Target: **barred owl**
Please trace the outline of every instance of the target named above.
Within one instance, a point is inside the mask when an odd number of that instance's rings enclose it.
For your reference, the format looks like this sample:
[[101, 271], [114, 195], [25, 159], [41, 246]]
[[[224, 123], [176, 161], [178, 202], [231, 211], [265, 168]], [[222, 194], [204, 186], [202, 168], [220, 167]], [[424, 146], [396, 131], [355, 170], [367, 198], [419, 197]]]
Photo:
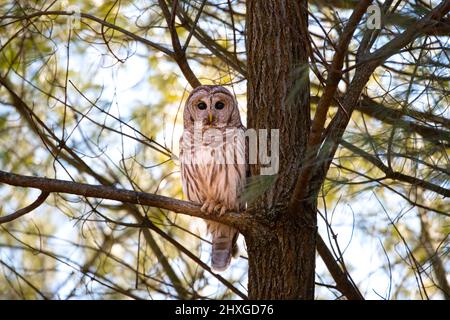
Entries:
[[[230, 212], [238, 212], [243, 210], [244, 205], [239, 199], [240, 193], [243, 189], [245, 181], [245, 128], [242, 124], [236, 100], [228, 90], [221, 86], [208, 86], [204, 85], [196, 88], [190, 93], [185, 106], [183, 115], [184, 129], [180, 142], [180, 154], [181, 176], [183, 192], [189, 200], [202, 205], [201, 210], [209, 215], [215, 212], [220, 215]], [[211, 266], [214, 271], [223, 271], [229, 266], [232, 255], [237, 253], [236, 243], [238, 232], [235, 228], [212, 221], [206, 221], [208, 231], [212, 236]]]

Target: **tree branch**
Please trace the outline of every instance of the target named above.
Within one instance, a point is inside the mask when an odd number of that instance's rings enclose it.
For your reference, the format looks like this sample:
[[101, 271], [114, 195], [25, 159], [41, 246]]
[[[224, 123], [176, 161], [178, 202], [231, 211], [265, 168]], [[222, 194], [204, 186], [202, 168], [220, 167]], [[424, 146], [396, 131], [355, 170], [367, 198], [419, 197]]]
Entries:
[[[396, 125], [402, 128], [406, 131], [414, 132], [420, 135], [425, 139], [436, 145], [447, 147], [450, 147], [450, 132], [439, 127], [450, 128], [450, 121], [445, 118], [431, 114], [426, 113], [415, 110], [407, 110], [407, 114], [418, 121], [409, 120], [405, 119], [405, 114], [401, 111], [387, 106], [362, 93], [360, 103], [355, 105], [355, 110], [390, 125]], [[316, 104], [320, 98], [317, 97], [311, 97], [311, 102]], [[430, 125], [421, 124], [420, 121], [427, 122], [425, 121], [434, 122], [434, 123]], [[315, 85], [314, 90], [319, 89]]]
[[191, 39], [199, 21], [199, 19], [201, 15], [205, 4], [206, 4], [206, 0], [203, 0], [198, 11], [195, 19], [183, 46], [183, 51], [186, 51], [189, 45]]
[[408, 183], [412, 185], [419, 186], [427, 190], [430, 190], [442, 195], [445, 197], [450, 197], [450, 190], [440, 186], [424, 180], [414, 177], [403, 174], [404, 173], [394, 171], [387, 166], [379, 159], [363, 150], [344, 140], [341, 140], [340, 144], [357, 155], [363, 158], [371, 163], [381, 170], [386, 176], [386, 178], [401, 181]]
[[6, 216], [1, 216], [0, 219], [0, 225], [5, 223], [10, 222], [32, 211], [38, 207], [46, 200], [50, 193], [45, 191], [42, 191], [38, 198], [31, 204], [13, 213]]
[[320, 143], [328, 111], [331, 104], [338, 85], [342, 77], [342, 70], [344, 59], [354, 32], [361, 18], [366, 11], [368, 6], [371, 4], [372, 0], [365, 0], [359, 2], [345, 27], [337, 45], [335, 54], [331, 65], [328, 69], [328, 75], [323, 95], [320, 98], [311, 128], [307, 146], [306, 158], [297, 180], [291, 201], [289, 205], [289, 212], [293, 213], [307, 194], [309, 182], [313, 174], [311, 168], [313, 166]]
[[365, 57], [361, 59], [361, 64], [365, 61], [375, 62], [376, 66], [380, 65], [388, 58], [396, 53], [416, 38], [425, 31], [432, 29], [438, 25], [443, 17], [450, 11], [450, 1], [448, 0], [443, 1], [424, 17], [413, 24], [397, 37], [391, 41], [388, 42], [383, 46], [371, 54], [366, 55]]
[[234, 213], [230, 212], [225, 215], [219, 216], [215, 214], [211, 215], [203, 213], [200, 209], [200, 205], [190, 202], [184, 201], [150, 193], [130, 191], [130, 190], [116, 188], [111, 186], [93, 185], [62, 180], [20, 175], [3, 171], [0, 170], [0, 182], [13, 186], [33, 188], [39, 189], [45, 192], [50, 193], [54, 192], [59, 193], [64, 193], [82, 196], [90, 198], [96, 198], [113, 200], [128, 203], [143, 205], [165, 209], [178, 213], [214, 221], [233, 226], [244, 234], [253, 223], [247, 215]]
[[[0, 170], [0, 182], [10, 185], [20, 187], [36, 188], [42, 190], [45, 195], [53, 192], [60, 193], [64, 193], [88, 197], [106, 199], [119, 201], [125, 203], [130, 203], [166, 209], [178, 213], [218, 222], [233, 226], [245, 235], [246, 231], [254, 227], [257, 222], [245, 214], [229, 213], [220, 217], [216, 215], [208, 215], [202, 212], [199, 205], [189, 202], [158, 195], [115, 188], [110, 186], [94, 185], [54, 179], [21, 175], [11, 173]], [[348, 299], [359, 299], [357, 289], [353, 288], [346, 276], [339, 267], [321, 238], [319, 237], [317, 249], [325, 262], [333, 278], [336, 282], [338, 290], [342, 292]], [[147, 222], [142, 221], [143, 225]]]
[[[192, 87], [196, 87], [201, 84], [193, 72], [188, 63], [188, 62], [179, 42], [176, 30], [170, 23], [171, 19], [170, 12], [168, 19], [169, 30], [172, 38], [172, 42], [174, 51], [171, 50], [159, 44], [134, 34], [134, 33], [106, 21], [90, 14], [81, 12], [79, 17], [94, 21], [102, 25], [122, 33], [136, 41], [140, 42], [154, 49], [159, 50], [175, 60], [179, 66], [182, 72]], [[31, 19], [36, 17], [56, 15], [57, 16], [71, 16], [75, 14], [74, 12], [62, 11], [40, 11], [25, 15], [8, 15], [1, 18], [6, 19], [17, 19], [17, 21]], [[166, 3], [160, 0], [160, 4], [164, 4]]]
[[[45, 146], [56, 153], [57, 146], [61, 146], [67, 153], [60, 152], [61, 156], [81, 173], [85, 173], [89, 175], [105, 186], [113, 186], [117, 180], [111, 180], [100, 175], [93, 170], [64, 143], [60, 140], [54, 134], [25, 103], [14, 91], [5, 79], [0, 77], [0, 84], [3, 84], [10, 93], [13, 101], [12, 103], [16, 108], [19, 113], [25, 120], [33, 131], [41, 138]], [[188, 293], [184, 288], [179, 278], [154, 238], [150, 231], [150, 229], [166, 239], [169, 237], [160, 233], [163, 232], [141, 214], [136, 205], [128, 203], [124, 203], [121, 207], [129, 212], [137, 222], [147, 228], [142, 228], [145, 239], [172, 283], [173, 287], [177, 292], [179, 298], [184, 299], [188, 298]], [[216, 274], [212, 273], [216, 278], [232, 291], [244, 298], [241, 292], [232, 286], [228, 281]], [[188, 250], [176, 242], [178, 250], [184, 252]], [[171, 239], [167, 241], [173, 243]], [[211, 271], [208, 266], [207, 271]], [[200, 266], [205, 267], [201, 263]], [[199, 261], [193, 260], [197, 263]], [[49, 138], [50, 136], [54, 141]]]
[[[361, 58], [360, 64], [356, 69], [355, 74], [342, 101], [343, 109], [339, 109], [336, 115], [327, 127], [326, 136], [322, 137], [323, 143], [318, 155], [313, 163], [314, 167], [307, 167], [307, 176], [312, 177], [313, 184], [310, 188], [309, 195], [317, 193], [325, 178], [335, 154], [340, 141], [350, 120], [351, 115], [357, 104], [363, 90], [375, 69], [383, 63], [386, 59], [395, 54], [403, 47], [415, 39], [426, 28], [436, 24], [450, 9], [450, 1], [448, 0], [442, 2], [414, 25], [410, 27], [394, 39], [376, 51]], [[306, 179], [301, 180], [297, 187], [302, 191], [298, 194], [304, 195], [295, 201], [299, 201], [304, 198], [305, 192], [302, 187]]]
[[177, 1], [174, 1], [173, 5], [172, 14], [169, 9], [165, 0], [158, 0], [159, 6], [160, 6], [166, 21], [171, 37], [172, 44], [174, 52], [173, 57], [179, 66], [182, 72], [186, 79], [193, 88], [200, 86], [201, 84], [200, 82], [193, 72], [188, 63], [185, 50], [182, 48], [175, 25], [175, 16], [177, 9]]
[[[438, 126], [425, 125], [421, 124], [417, 121], [409, 121], [405, 119], [405, 116], [402, 111], [389, 108], [365, 95], [363, 95], [362, 98], [361, 103], [356, 105], [355, 109], [376, 119], [391, 125], [395, 125], [417, 133], [429, 141], [439, 145], [450, 146], [450, 132], [439, 128]], [[419, 119], [425, 118], [427, 120], [436, 122], [444, 126], [448, 126], [447, 119], [434, 116], [413, 110], [408, 110], [408, 114]]]
[[347, 299], [352, 300], [364, 300], [364, 299], [358, 288], [354, 286], [352, 282], [349, 279], [346, 273], [340, 268], [335, 259], [333, 255], [326, 245], [323, 239], [318, 234], [317, 241], [317, 250], [326, 266], [333, 278], [336, 283], [336, 289], [340, 291]]
[[211, 53], [221, 60], [226, 64], [230, 65], [233, 69], [239, 73], [245, 78], [247, 74], [245, 64], [241, 61], [240, 61], [223, 47], [219, 44], [205, 31], [198, 26], [194, 26], [195, 22], [189, 16], [182, 8], [178, 8], [177, 15], [181, 22], [183, 27], [187, 30], [193, 32], [193, 36], [202, 44], [211, 51]]
[[[136, 41], [140, 42], [146, 45], [162, 52], [169, 56], [173, 57], [174, 53], [167, 48], [161, 45], [151, 41], [147, 39], [134, 34], [134, 33], [120, 27], [114, 24], [108, 22], [93, 15], [81, 12], [79, 17], [94, 21], [102, 25], [122, 33]], [[17, 21], [24, 20], [28, 20], [36, 17], [45, 16], [50, 16], [54, 15], [59, 16], [72, 16], [76, 13], [65, 11], [40, 11], [29, 14], [17, 15], [7, 15], [2, 17], [2, 19], [17, 19]]]

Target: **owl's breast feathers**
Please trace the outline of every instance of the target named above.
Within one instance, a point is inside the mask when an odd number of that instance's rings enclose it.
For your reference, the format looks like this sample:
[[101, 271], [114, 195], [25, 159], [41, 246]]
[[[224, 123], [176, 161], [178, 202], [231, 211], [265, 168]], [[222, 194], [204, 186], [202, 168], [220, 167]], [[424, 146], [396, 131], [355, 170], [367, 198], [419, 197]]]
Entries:
[[244, 186], [245, 182], [246, 167], [245, 162], [245, 127], [239, 128], [228, 128], [203, 130], [203, 132], [192, 132], [189, 130], [185, 130], [180, 141], [180, 152], [181, 174], [184, 195], [191, 201], [202, 203], [206, 200], [214, 200], [223, 203], [228, 209], [240, 210], [242, 206], [239, 202], [239, 194]]

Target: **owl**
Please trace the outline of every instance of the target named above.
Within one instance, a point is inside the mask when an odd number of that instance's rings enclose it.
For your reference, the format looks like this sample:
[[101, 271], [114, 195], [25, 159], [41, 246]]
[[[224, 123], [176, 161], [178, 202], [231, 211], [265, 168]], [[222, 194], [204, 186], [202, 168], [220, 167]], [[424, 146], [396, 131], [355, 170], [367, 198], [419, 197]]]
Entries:
[[[244, 188], [246, 172], [245, 155], [245, 128], [242, 124], [236, 98], [223, 86], [207, 85], [196, 87], [190, 94], [185, 105], [183, 117], [184, 130], [180, 142], [180, 155], [181, 177], [183, 193], [190, 201], [201, 204], [201, 210], [205, 213], [222, 215], [228, 212], [239, 212], [243, 210], [245, 205], [239, 198], [240, 194]], [[235, 228], [212, 221], [206, 221], [208, 233], [212, 235], [211, 266], [214, 271], [223, 271], [229, 266], [232, 255], [237, 254], [236, 241], [239, 233]]]

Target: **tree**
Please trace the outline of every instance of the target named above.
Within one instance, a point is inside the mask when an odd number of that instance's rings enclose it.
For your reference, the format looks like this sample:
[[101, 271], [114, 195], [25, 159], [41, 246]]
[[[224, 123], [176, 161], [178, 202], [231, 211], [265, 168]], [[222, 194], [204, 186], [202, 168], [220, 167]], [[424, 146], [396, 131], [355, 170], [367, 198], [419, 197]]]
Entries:
[[[85, 2], [11, 1], [0, 7], [0, 122], [2, 211], [0, 244], [6, 252], [0, 255], [3, 277], [0, 287], [4, 297], [70, 298], [80, 296], [139, 299], [152, 297], [195, 298], [307, 299], [337, 297], [360, 300], [374, 293], [385, 298], [448, 298], [450, 293], [446, 270], [448, 234], [448, 148], [450, 139], [448, 115], [448, 35], [450, 2], [389, 1], [379, 4], [368, 1], [351, 1], [229, 0], [222, 3], [204, 0]], [[181, 193], [173, 141], [179, 129], [179, 112], [185, 91], [204, 83], [218, 83], [232, 86], [241, 102], [246, 98], [247, 128], [279, 130], [279, 172], [273, 176], [260, 176], [261, 163], [252, 165], [248, 188], [248, 210], [242, 214], [230, 213], [225, 216], [205, 216], [194, 203], [179, 200]], [[238, 227], [245, 239], [245, 252], [229, 274], [214, 274], [201, 256], [205, 240], [199, 237], [188, 216], [210, 219]], [[360, 273], [365, 263], [346, 252], [345, 240], [352, 241], [353, 231], [378, 242], [372, 253], [386, 258], [380, 268], [388, 288], [384, 295], [376, 291], [360, 292], [370, 278], [370, 271], [364, 270], [358, 284], [349, 273], [353, 269]], [[333, 225], [335, 215], [351, 229]], [[323, 262], [316, 265], [316, 249]]]

